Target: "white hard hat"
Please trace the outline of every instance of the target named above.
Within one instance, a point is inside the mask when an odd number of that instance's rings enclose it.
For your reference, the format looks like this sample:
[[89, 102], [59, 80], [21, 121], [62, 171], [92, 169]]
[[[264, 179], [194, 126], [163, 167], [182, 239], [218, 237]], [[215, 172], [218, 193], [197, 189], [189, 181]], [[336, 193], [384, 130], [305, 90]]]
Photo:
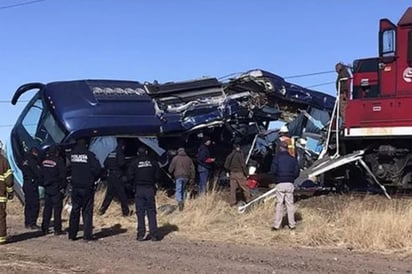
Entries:
[[288, 127], [284, 125], [284, 126], [281, 127], [279, 131], [281, 133], [288, 133], [289, 132]]

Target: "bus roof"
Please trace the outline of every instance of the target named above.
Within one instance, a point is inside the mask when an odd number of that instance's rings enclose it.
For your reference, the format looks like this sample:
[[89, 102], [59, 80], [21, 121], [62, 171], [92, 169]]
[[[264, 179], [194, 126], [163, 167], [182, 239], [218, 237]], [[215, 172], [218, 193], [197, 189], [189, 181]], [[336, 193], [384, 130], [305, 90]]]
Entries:
[[126, 134], [150, 135], [159, 133], [160, 127], [160, 120], [156, 117], [154, 105], [152, 98], [145, 93], [143, 85], [138, 82], [132, 81], [98, 80], [79, 80], [75, 81], [52, 82], [46, 85], [42, 90], [43, 96], [58, 121], [62, 121], [64, 127], [69, 133], [68, 138], [75, 138], [83, 136], [114, 135], [119, 133]]

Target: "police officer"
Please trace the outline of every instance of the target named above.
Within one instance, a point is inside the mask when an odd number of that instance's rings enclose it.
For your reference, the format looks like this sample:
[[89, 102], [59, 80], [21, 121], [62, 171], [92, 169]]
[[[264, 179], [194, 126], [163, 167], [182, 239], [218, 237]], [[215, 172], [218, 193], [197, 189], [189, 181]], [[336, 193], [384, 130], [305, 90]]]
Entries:
[[43, 234], [49, 234], [49, 227], [52, 211], [54, 215], [54, 220], [53, 224], [54, 228], [54, 234], [59, 235], [63, 234], [62, 229], [62, 222], [61, 218], [63, 203], [63, 197], [66, 186], [66, 169], [64, 161], [59, 155], [58, 147], [52, 145], [47, 151], [44, 160], [42, 161], [43, 181], [43, 185], [45, 189], [44, 205], [42, 227]]
[[29, 152], [25, 156], [22, 168], [23, 178], [23, 190], [25, 197], [24, 213], [25, 219], [25, 227], [32, 229], [41, 229], [37, 224], [38, 217], [40, 204], [39, 203], [39, 192], [38, 188], [42, 176], [41, 172], [41, 168], [39, 162], [39, 151], [36, 147], [32, 147]]
[[[130, 164], [128, 171], [128, 176], [134, 182], [135, 194], [135, 200], [137, 219], [138, 226], [137, 227], [137, 241], [145, 241], [150, 237], [152, 241], [157, 241], [161, 240], [158, 230], [157, 224], [155, 198], [156, 187], [155, 185], [159, 178], [159, 167], [156, 161], [148, 156], [148, 150], [144, 147], [138, 148], [137, 158]], [[146, 232], [145, 219], [146, 213], [149, 221], [150, 236], [149, 237], [145, 237]]]
[[79, 227], [80, 211], [82, 215], [84, 226], [84, 234], [83, 239], [87, 241], [93, 240], [92, 234], [93, 224], [93, 214], [94, 192], [94, 183], [100, 174], [101, 168], [100, 164], [95, 155], [87, 149], [86, 142], [84, 139], [78, 139], [75, 147], [69, 155], [71, 171], [71, 177], [72, 191], [71, 195], [72, 203], [72, 208], [69, 221], [69, 233], [68, 238], [71, 240], [76, 240], [77, 234]]
[[13, 199], [14, 195], [13, 188], [13, 176], [8, 162], [6, 158], [0, 153], [0, 244], [6, 243], [7, 230], [6, 217], [6, 205], [7, 201]]
[[121, 204], [122, 212], [123, 216], [129, 216], [130, 212], [129, 211], [128, 202], [123, 181], [122, 182], [123, 170], [124, 166], [125, 168], [126, 162], [124, 152], [124, 143], [119, 143], [116, 149], [109, 154], [104, 162], [104, 166], [107, 171], [107, 184], [108, 182], [106, 193], [101, 207], [99, 210], [99, 215], [103, 215], [106, 211], [115, 195], [119, 198]]

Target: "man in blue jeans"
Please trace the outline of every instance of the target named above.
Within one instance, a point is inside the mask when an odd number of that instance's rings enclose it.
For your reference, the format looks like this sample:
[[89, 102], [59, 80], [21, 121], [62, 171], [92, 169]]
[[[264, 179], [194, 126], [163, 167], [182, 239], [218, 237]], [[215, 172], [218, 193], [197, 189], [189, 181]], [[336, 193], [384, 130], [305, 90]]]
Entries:
[[184, 207], [184, 201], [186, 198], [186, 186], [189, 181], [194, 180], [195, 176], [195, 168], [193, 162], [190, 157], [186, 155], [185, 149], [181, 147], [178, 149], [177, 154], [172, 160], [170, 164], [168, 169], [169, 173], [172, 173], [175, 179], [176, 183], [176, 192], [175, 194], [178, 205], [179, 211], [182, 211]]
[[209, 173], [212, 167], [212, 163], [213, 163], [215, 159], [210, 157], [209, 147], [211, 144], [211, 140], [209, 136], [204, 136], [202, 140], [202, 144], [200, 146], [198, 150], [197, 159], [198, 165], [199, 183], [199, 187], [198, 191], [199, 195], [206, 193], [208, 180], [209, 178]]

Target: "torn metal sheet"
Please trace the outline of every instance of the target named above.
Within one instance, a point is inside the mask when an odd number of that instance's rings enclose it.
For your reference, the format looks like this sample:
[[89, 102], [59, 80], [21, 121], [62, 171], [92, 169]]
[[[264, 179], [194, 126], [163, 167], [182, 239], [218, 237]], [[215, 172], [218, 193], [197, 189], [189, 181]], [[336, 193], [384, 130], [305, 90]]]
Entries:
[[365, 153], [364, 149], [359, 151], [356, 151], [350, 154], [333, 159], [328, 156], [317, 161], [310, 167], [302, 171], [299, 177], [294, 182], [295, 186], [298, 187], [304, 182], [308, 180], [314, 181], [314, 178], [322, 174], [339, 167], [347, 164], [355, 162], [361, 159]]

